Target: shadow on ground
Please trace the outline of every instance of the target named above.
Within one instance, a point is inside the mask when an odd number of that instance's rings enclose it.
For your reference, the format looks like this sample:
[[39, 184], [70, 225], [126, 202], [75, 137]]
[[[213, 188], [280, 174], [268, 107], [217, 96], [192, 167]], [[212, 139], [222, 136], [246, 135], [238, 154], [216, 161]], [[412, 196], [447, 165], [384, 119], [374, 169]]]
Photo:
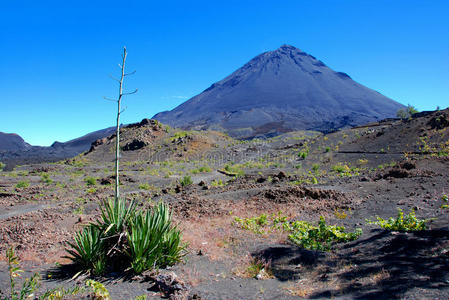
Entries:
[[[313, 298], [318, 298], [338, 296], [349, 296], [356, 299], [376, 299], [380, 297], [399, 298], [413, 289], [422, 288], [427, 290], [438, 289], [449, 289], [449, 228], [444, 228], [408, 233], [400, 233], [377, 230], [373, 230], [368, 238], [343, 245], [337, 246], [334, 253], [326, 253], [304, 250], [292, 245], [280, 245], [266, 248], [261, 251], [255, 252], [254, 255], [271, 262], [272, 270], [275, 277], [282, 281], [295, 280], [306, 277], [308, 272], [314, 272], [314, 280], [323, 282], [334, 280], [338, 281], [339, 285], [326, 285], [334, 288], [319, 290], [308, 297]], [[346, 265], [346, 269], [341, 267]]]

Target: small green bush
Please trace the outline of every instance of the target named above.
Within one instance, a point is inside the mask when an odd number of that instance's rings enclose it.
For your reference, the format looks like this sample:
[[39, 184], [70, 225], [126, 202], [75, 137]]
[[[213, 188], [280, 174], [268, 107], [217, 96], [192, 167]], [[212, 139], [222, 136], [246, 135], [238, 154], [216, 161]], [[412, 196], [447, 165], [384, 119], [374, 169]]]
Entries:
[[215, 179], [211, 182], [211, 186], [214, 187], [221, 187], [226, 185], [227, 184], [223, 182], [222, 179]]
[[97, 179], [93, 177], [88, 177], [85, 179], [86, 185], [91, 186], [93, 186], [97, 184]]
[[41, 181], [47, 184], [49, 184], [53, 182], [54, 181], [50, 178], [48, 173], [42, 173], [41, 176]]
[[190, 170], [192, 174], [205, 173], [211, 172], [213, 170], [208, 166], [202, 166], [197, 169]]
[[301, 221], [296, 221], [289, 224], [288, 231], [290, 230], [289, 239], [297, 245], [307, 249], [324, 251], [328, 251], [334, 243], [342, 243], [356, 240], [362, 234], [362, 230], [359, 228], [354, 232], [346, 232], [344, 226], [326, 225], [324, 217], [321, 216], [317, 226], [314, 226], [307, 222]]
[[0, 162], [0, 171], [3, 171], [4, 167], [5, 169], [5, 164], [2, 162]]
[[407, 215], [404, 216], [402, 209], [398, 208], [398, 214], [396, 218], [391, 217], [388, 219], [384, 219], [377, 216], [377, 221], [366, 220], [368, 224], [374, 224], [379, 226], [384, 229], [392, 231], [398, 231], [402, 232], [426, 230], [426, 223], [431, 220], [421, 220], [416, 217], [414, 209]]
[[28, 181], [19, 181], [16, 185], [15, 187], [18, 188], [26, 188], [30, 186], [30, 185]]
[[298, 153], [298, 157], [303, 159], [307, 158], [307, 157], [309, 153], [308, 149], [307, 151], [301, 151]]
[[449, 197], [447, 194], [443, 194], [441, 197], [442, 203], [441, 208], [448, 209], [449, 207], [448, 203]]
[[101, 283], [91, 279], [90, 279], [86, 281], [85, 285], [91, 289], [91, 290], [92, 296], [91, 294], [92, 299], [103, 300], [111, 300], [110, 294], [106, 287]]
[[329, 251], [334, 243], [342, 243], [357, 240], [362, 233], [362, 229], [357, 229], [353, 232], [346, 232], [344, 226], [326, 225], [324, 217], [320, 217], [317, 227], [306, 221], [297, 221], [289, 222], [286, 217], [279, 212], [277, 215], [273, 214], [270, 216], [263, 214], [258, 217], [248, 218], [241, 218], [235, 217], [233, 223], [243, 229], [249, 230], [258, 234], [264, 234], [269, 233], [273, 230], [282, 230], [288, 233], [289, 240], [301, 247], [312, 250]]
[[224, 170], [225, 170], [227, 174], [234, 176], [239, 177], [243, 176], [245, 174], [240, 165], [236, 164], [235, 165], [231, 164], [227, 164], [224, 166]]
[[144, 183], [139, 185], [139, 189], [146, 190], [150, 190], [154, 188], [153, 186], [147, 183]]
[[185, 187], [186, 186], [193, 184], [193, 181], [191, 177], [187, 175], [188, 176], [184, 176], [180, 181], [181, 186]]

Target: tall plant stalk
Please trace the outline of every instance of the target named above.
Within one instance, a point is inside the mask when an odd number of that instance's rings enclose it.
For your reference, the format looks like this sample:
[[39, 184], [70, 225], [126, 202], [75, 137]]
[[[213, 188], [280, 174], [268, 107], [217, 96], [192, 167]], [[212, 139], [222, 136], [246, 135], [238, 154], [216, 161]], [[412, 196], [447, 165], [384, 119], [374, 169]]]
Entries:
[[129, 75], [135, 74], [135, 71], [129, 73], [125, 73], [125, 68], [127, 53], [126, 47], [123, 47], [122, 62], [119, 66], [121, 69], [121, 75], [119, 80], [111, 76], [112, 79], [116, 80], [119, 84], [119, 95], [117, 99], [110, 99], [105, 97], [105, 99], [117, 102], [117, 113], [116, 126], [116, 130], [115, 157], [115, 200], [118, 200], [120, 195], [119, 184], [120, 148], [120, 116], [123, 111], [121, 108], [121, 101], [123, 96], [133, 94], [137, 92], [137, 88], [132, 92], [123, 93], [124, 78]]

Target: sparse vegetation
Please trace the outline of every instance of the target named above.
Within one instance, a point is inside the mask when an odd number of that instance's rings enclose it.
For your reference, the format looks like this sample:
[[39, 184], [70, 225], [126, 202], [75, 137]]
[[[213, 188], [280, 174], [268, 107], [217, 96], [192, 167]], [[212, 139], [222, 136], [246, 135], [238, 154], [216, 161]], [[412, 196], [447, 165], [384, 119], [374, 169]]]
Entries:
[[0, 162], [0, 172], [4, 170], [2, 169], [4, 169], [6, 165], [2, 162]]
[[192, 174], [205, 173], [211, 172], [213, 170], [208, 166], [202, 166], [196, 169], [191, 170], [191, 172]]
[[[39, 285], [39, 275], [36, 273], [30, 277], [25, 279], [19, 291], [16, 290], [16, 278], [20, 277], [23, 271], [19, 265], [19, 260], [15, 253], [14, 248], [9, 248], [6, 252], [7, 259], [8, 263], [8, 270], [10, 282], [10, 300], [23, 300], [27, 299], [32, 298]], [[5, 296], [2, 300], [9, 300]]]
[[223, 182], [222, 179], [215, 179], [211, 182], [211, 186], [214, 187], [221, 187], [226, 185], [227, 184]]
[[97, 184], [97, 179], [93, 177], [88, 177], [85, 179], [86, 185], [91, 186], [93, 186]]
[[92, 294], [92, 298], [96, 300], [109, 300], [111, 299], [109, 291], [106, 288], [103, 284], [94, 280], [90, 279], [85, 282], [86, 286], [90, 288]]
[[329, 251], [334, 243], [342, 243], [356, 240], [362, 233], [362, 229], [357, 229], [353, 232], [346, 232], [344, 226], [328, 225], [326, 223], [324, 217], [321, 216], [317, 226], [305, 221], [288, 221], [287, 218], [280, 213], [269, 216], [265, 214], [263, 214], [257, 217], [249, 218], [234, 218], [234, 224], [243, 229], [249, 230], [255, 233], [260, 234], [270, 233], [273, 230], [281, 229], [288, 233], [288, 238], [294, 243], [301, 247], [307, 249], [325, 251]]
[[442, 203], [441, 208], [446, 209], [448, 209], [449, 207], [448, 203], [449, 199], [449, 196], [447, 194], [443, 194], [441, 197]]
[[229, 175], [239, 177], [244, 175], [244, 171], [242, 169], [240, 165], [234, 164], [226, 164], [224, 167], [224, 171]]
[[378, 216], [376, 217], [377, 221], [366, 220], [368, 224], [374, 224], [379, 226], [384, 229], [391, 231], [398, 231], [402, 232], [415, 231], [426, 230], [426, 223], [431, 220], [421, 220], [416, 217], [414, 209], [408, 214], [404, 216], [402, 209], [398, 209], [398, 214], [396, 218], [391, 217], [388, 219], [384, 219]]
[[414, 108], [414, 107], [409, 104], [406, 108], [402, 109], [399, 109], [396, 114], [398, 118], [404, 119], [408, 119], [412, 117], [414, 113], [415, 114], [419, 112], [419, 111]]
[[18, 188], [26, 188], [30, 186], [30, 183], [27, 181], [19, 181], [16, 185], [15, 187]]
[[185, 187], [186, 186], [193, 184], [193, 180], [192, 180], [191, 176], [186, 175], [186, 176], [183, 177], [180, 181], [181, 186]]
[[334, 243], [343, 243], [355, 240], [362, 234], [362, 230], [360, 228], [353, 232], [346, 232], [345, 226], [327, 225], [323, 216], [321, 216], [317, 226], [314, 226], [307, 222], [301, 221], [297, 221], [289, 223], [284, 223], [286, 227], [286, 230], [290, 232], [289, 239], [297, 245], [307, 249], [325, 251], [329, 251]]
[[50, 178], [50, 175], [49, 174], [44, 172], [44, 173], [41, 174], [41, 182], [45, 183], [46, 184], [50, 184], [54, 181]]

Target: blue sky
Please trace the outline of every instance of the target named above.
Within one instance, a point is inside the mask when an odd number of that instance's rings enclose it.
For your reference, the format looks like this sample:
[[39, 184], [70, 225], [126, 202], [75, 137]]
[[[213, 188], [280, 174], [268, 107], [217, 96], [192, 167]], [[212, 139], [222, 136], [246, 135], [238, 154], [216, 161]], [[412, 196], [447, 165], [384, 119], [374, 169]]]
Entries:
[[449, 106], [449, 1], [414, 0], [334, 1], [152, 1], [2, 1], [0, 15], [0, 79], [1, 100], [0, 131], [19, 134], [32, 145], [49, 145], [54, 141], [66, 141], [96, 130], [115, 125], [115, 104], [102, 99], [103, 95], [113, 97], [118, 93], [116, 83], [109, 78], [109, 74], [118, 74], [122, 47], [126, 44], [129, 54], [127, 63], [130, 71], [137, 70], [135, 75], [127, 78], [126, 86], [130, 89], [138, 88], [140, 92], [124, 99], [123, 123], [137, 122], [158, 112], [171, 109], [223, 78], [260, 53], [278, 48], [282, 44], [290, 44], [317, 57], [334, 70], [346, 72], [355, 80], [403, 104], [412, 104], [420, 110], [429, 110]]

